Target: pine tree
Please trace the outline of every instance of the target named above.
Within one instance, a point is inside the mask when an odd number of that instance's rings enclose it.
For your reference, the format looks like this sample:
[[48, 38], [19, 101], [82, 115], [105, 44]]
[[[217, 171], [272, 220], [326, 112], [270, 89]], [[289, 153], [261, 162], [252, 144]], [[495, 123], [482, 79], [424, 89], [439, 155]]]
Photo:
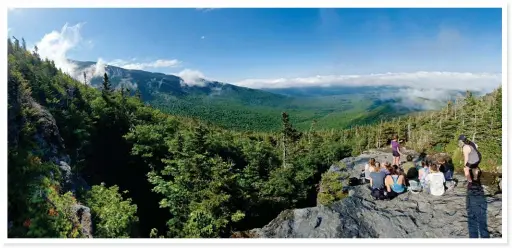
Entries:
[[9, 37], [8, 40], [8, 54], [12, 54], [14, 51], [14, 49], [12, 41]]
[[104, 73], [104, 76], [102, 86], [102, 96], [103, 96], [105, 100], [109, 98], [113, 92], [113, 90], [111, 86], [110, 81], [108, 77], [107, 73]]
[[137, 88], [136, 92], [136, 96], [140, 101], [144, 100], [142, 98], [142, 96], [141, 92], [139, 88]]
[[290, 160], [289, 156], [289, 152], [292, 148], [293, 144], [299, 140], [301, 135], [300, 134], [297, 130], [293, 128], [292, 124], [290, 123], [288, 114], [284, 111], [282, 114], [282, 127], [283, 125], [282, 134], [282, 138], [283, 160], [283, 166], [286, 166], [288, 160]]
[[25, 39], [23, 37], [22, 40], [22, 47], [25, 52], [27, 50], [26, 43]]
[[14, 49], [15, 51], [19, 51], [20, 50], [20, 46], [19, 41], [16, 37], [13, 36], [14, 42]]

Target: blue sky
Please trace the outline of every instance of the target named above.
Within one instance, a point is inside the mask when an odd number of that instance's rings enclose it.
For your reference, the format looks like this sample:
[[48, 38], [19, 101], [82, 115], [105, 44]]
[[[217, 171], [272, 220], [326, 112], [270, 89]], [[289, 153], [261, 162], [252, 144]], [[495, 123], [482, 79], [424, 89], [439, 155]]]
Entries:
[[175, 74], [182, 72], [195, 73], [211, 79], [232, 83], [255, 79], [271, 79], [278, 83], [287, 78], [309, 78], [318, 75], [374, 74], [379, 73], [411, 73], [419, 71], [482, 73], [501, 73], [502, 22], [501, 9], [344, 9], [88, 9], [13, 9], [8, 16], [9, 36], [24, 37], [29, 45], [36, 44], [53, 32], [66, 51], [54, 51], [55, 47], [49, 47], [50, 54], [61, 53], [68, 58], [79, 60], [96, 61], [100, 58], [108, 63], [126, 67]]

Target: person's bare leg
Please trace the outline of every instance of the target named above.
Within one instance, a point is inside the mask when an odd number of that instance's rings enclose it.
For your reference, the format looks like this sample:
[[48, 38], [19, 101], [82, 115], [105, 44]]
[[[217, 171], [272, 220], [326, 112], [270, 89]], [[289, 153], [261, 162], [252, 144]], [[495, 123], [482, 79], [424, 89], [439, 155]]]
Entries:
[[472, 170], [473, 178], [474, 181], [478, 181], [479, 177], [480, 170], [478, 169], [480, 168], [472, 168], [474, 169], [470, 169]]
[[469, 169], [466, 165], [464, 168], [464, 173], [468, 181], [468, 182], [472, 182], [472, 179], [470, 173], [470, 167]]

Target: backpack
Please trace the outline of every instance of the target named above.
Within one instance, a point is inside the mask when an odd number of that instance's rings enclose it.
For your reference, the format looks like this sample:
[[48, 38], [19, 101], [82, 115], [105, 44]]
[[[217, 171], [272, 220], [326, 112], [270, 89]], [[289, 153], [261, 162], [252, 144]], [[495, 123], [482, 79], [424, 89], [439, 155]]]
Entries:
[[386, 199], [386, 195], [385, 194], [384, 189], [372, 189], [371, 193], [371, 197], [372, 196], [374, 200], [384, 200]]
[[349, 186], [355, 186], [359, 185], [360, 181], [359, 179], [355, 177], [351, 177], [350, 179], [349, 177]]
[[420, 193], [422, 189], [422, 187], [419, 182], [420, 181], [415, 180], [411, 180], [410, 179], [409, 184], [408, 190], [413, 193], [416, 194]]

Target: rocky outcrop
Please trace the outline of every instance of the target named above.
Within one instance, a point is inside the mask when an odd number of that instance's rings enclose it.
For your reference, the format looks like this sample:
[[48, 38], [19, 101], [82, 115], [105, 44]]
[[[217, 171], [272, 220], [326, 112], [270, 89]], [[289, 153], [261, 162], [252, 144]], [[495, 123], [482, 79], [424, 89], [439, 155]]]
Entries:
[[[361, 185], [350, 187], [351, 195], [329, 206], [320, 206], [302, 209], [286, 210], [264, 227], [234, 234], [235, 237], [272, 238], [452, 238], [489, 237], [493, 238], [502, 236], [502, 201], [501, 194], [495, 195], [485, 187], [475, 187], [469, 188], [461, 182], [465, 179], [460, 175], [455, 175], [455, 179], [460, 182], [450, 189], [442, 196], [433, 196], [423, 192], [418, 194], [404, 193], [393, 199], [384, 201], [373, 200], [367, 185]], [[359, 176], [364, 164], [370, 157], [374, 157], [379, 161], [385, 161], [392, 158], [390, 153], [378, 151], [370, 151], [358, 157], [343, 159], [348, 169], [344, 169], [352, 176]]]
[[[74, 195], [79, 188], [86, 190], [90, 189], [85, 180], [78, 175], [72, 172], [70, 164], [70, 157], [65, 152], [64, 141], [60, 135], [58, 127], [54, 118], [50, 112], [29, 96], [24, 96], [20, 97], [17, 102], [16, 99], [10, 101], [11, 106], [15, 109], [20, 109], [21, 104], [32, 111], [28, 120], [11, 118], [9, 120], [10, 131], [19, 131], [21, 126], [27, 122], [32, 123], [36, 129], [32, 138], [36, 145], [37, 150], [32, 151], [39, 156], [43, 162], [51, 162], [57, 165], [60, 171], [61, 177], [61, 189], [62, 193], [71, 191]], [[72, 207], [75, 213], [78, 218], [82, 228], [82, 232], [85, 237], [92, 238], [92, 221], [90, 209], [77, 203]], [[15, 147], [18, 142], [18, 133], [10, 133], [9, 138], [10, 146]], [[20, 112], [15, 113], [19, 116]]]
[[77, 216], [82, 230], [81, 231], [84, 237], [87, 238], [93, 238], [92, 233], [93, 233], [92, 226], [93, 226], [92, 221], [92, 217], [91, 215], [90, 208], [77, 204], [73, 207], [73, 209], [76, 215]]

